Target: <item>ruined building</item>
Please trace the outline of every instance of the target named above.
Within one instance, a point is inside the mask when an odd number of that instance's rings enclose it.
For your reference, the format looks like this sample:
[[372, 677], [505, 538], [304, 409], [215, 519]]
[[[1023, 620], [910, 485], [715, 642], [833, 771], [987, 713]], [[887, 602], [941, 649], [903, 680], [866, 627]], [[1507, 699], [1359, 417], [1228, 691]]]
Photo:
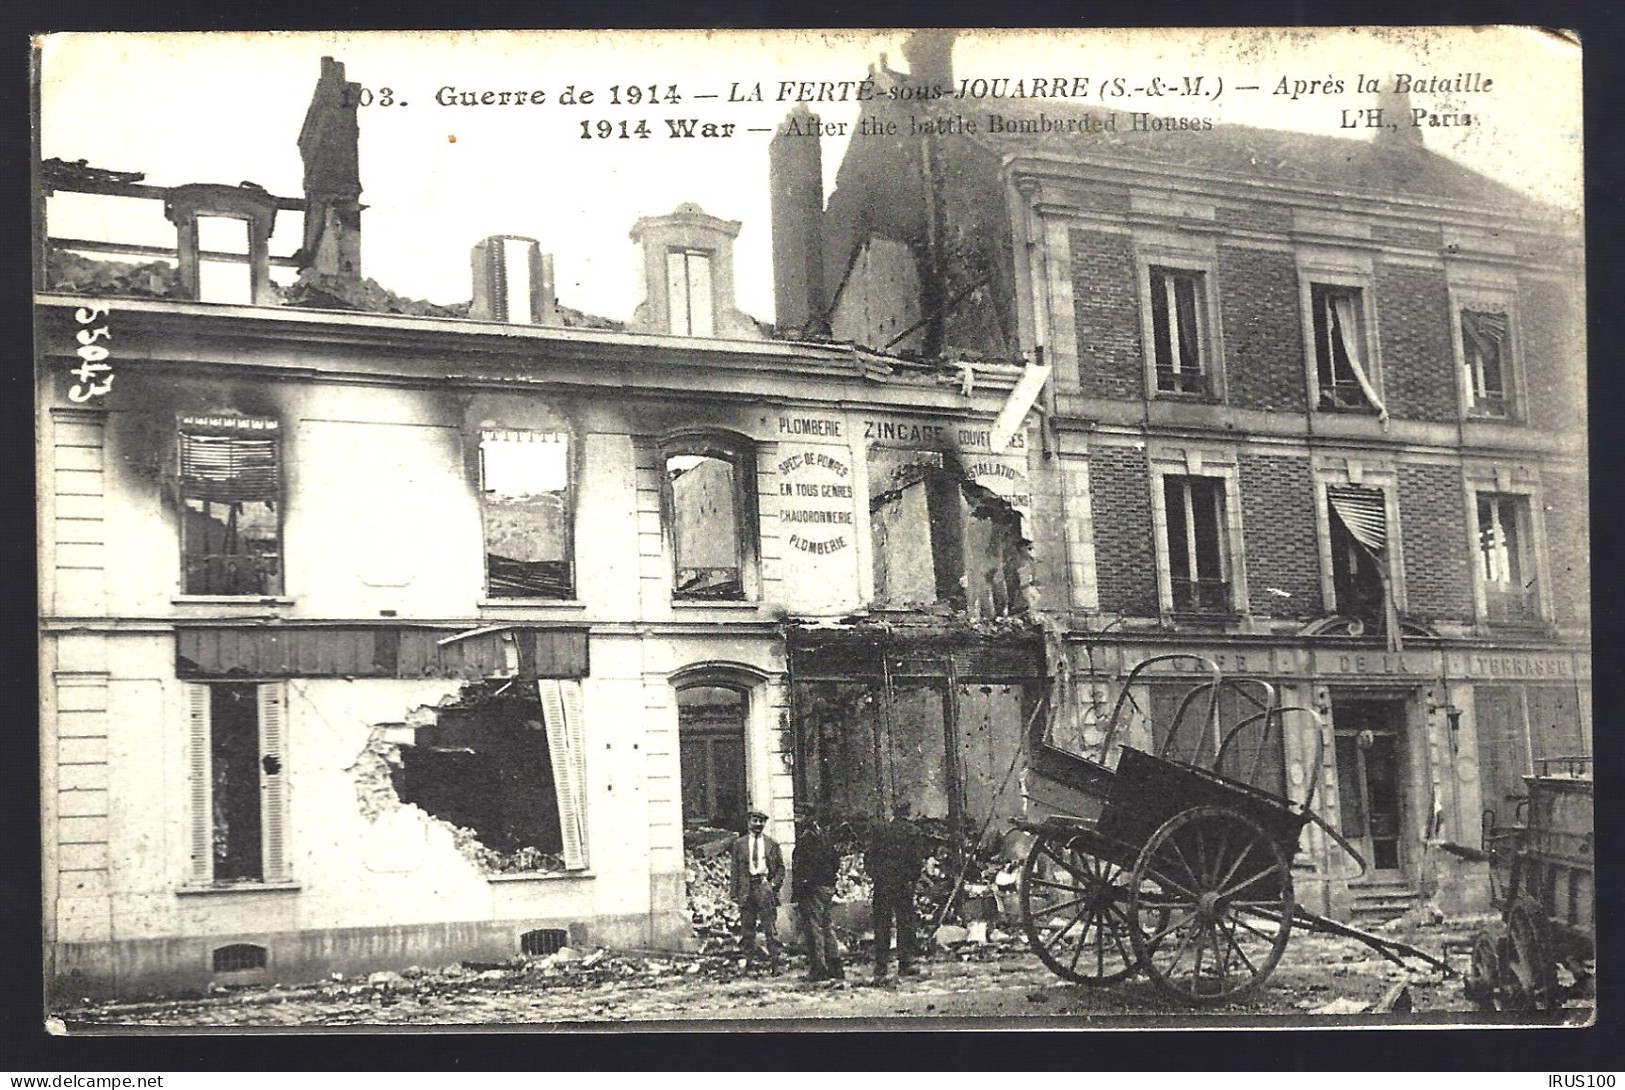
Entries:
[[[524, 233], [472, 240], [470, 303], [444, 307], [400, 297], [364, 273], [355, 85], [328, 59], [298, 138], [306, 192], [282, 197], [250, 184], [165, 187], [82, 163], [42, 163], [38, 329], [45, 939], [52, 981], [72, 997], [511, 958], [569, 943], [661, 948], [690, 942], [684, 883], [685, 830], [737, 827], [746, 805], [768, 809], [788, 847], [798, 765], [847, 779], [850, 727], [830, 717], [827, 739], [796, 752], [785, 618], [832, 624], [872, 602], [990, 620], [1019, 610], [1030, 590], [1025, 449], [993, 457], [986, 435], [1020, 368], [995, 361], [945, 370], [895, 354], [773, 337], [735, 306], [732, 245], [741, 225], [687, 204], [631, 227], [643, 270], [629, 323], [597, 319], [557, 299], [552, 255]], [[953, 681], [982, 718], [965, 734], [965, 759], [997, 765], [1023, 708], [1009, 679], [1038, 676], [1042, 656], [988, 655], [962, 632], [910, 661], [914, 700], [943, 706]], [[162, 207], [176, 231], [173, 248], [51, 235], [49, 211], [60, 193]], [[887, 756], [885, 791], [918, 793], [932, 814], [947, 814], [946, 752], [938, 745]], [[879, 661], [855, 663], [857, 682], [809, 686], [803, 721], [860, 695]], [[853, 804], [872, 807], [881, 783], [852, 781]], [[872, 738], [851, 753], [878, 774]]]
[[[799, 106], [774, 138], [774, 247], [779, 325], [939, 361], [996, 360], [1050, 369], [1036, 423], [1006, 449], [981, 449], [964, 404], [945, 414], [896, 411], [853, 452], [868, 469], [875, 607], [926, 602], [958, 616], [1000, 566], [983, 550], [974, 569], [925, 563], [969, 554], [972, 521], [921, 516], [971, 497], [982, 466], [1010, 465], [1031, 502], [1032, 576], [1049, 654], [1016, 630], [935, 656], [892, 634], [791, 630], [790, 655], [800, 748], [829, 752], [834, 724], [867, 718], [880, 740], [923, 759], [876, 774], [856, 755], [801, 769], [799, 785], [838, 805], [876, 788], [932, 799], [946, 775], [972, 767], [963, 740], [983, 730], [997, 785], [1032, 700], [1051, 694], [1041, 727], [1055, 743], [1091, 753], [1117, 681], [1147, 656], [1182, 651], [1209, 657], [1231, 675], [1271, 683], [1286, 704], [1314, 709], [1244, 753], [1262, 786], [1300, 798], [1318, 778], [1317, 807], [1371, 864], [1364, 877], [1317, 829], [1307, 833], [1296, 876], [1301, 901], [1339, 916], [1381, 917], [1428, 895], [1448, 909], [1486, 907], [1488, 872], [1437, 849], [1512, 822], [1528, 774], [1550, 759], [1591, 753], [1583, 306], [1579, 231], [1555, 212], [1428, 149], [1403, 99], [1382, 103], [1401, 123], [1367, 140], [1220, 125], [1192, 130], [1156, 117], [1051, 98], [954, 98], [953, 32], [919, 32], [906, 47], [907, 72], [874, 66], [875, 91], [826, 201], [817, 157], [818, 118]], [[1200, 675], [1174, 662], [1135, 696], [1134, 744], [1154, 748]], [[995, 708], [1007, 683], [1024, 693]], [[899, 526], [931, 539], [892, 540]]]

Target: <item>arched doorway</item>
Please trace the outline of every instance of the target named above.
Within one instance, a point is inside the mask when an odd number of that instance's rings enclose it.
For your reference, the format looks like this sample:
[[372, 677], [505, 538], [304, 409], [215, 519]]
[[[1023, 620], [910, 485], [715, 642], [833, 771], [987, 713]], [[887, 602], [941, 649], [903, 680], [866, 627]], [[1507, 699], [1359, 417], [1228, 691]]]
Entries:
[[726, 685], [696, 683], [680, 687], [676, 692], [679, 726], [682, 813], [684, 830], [710, 827], [739, 831], [748, 800], [746, 748], [747, 695], [742, 689]]

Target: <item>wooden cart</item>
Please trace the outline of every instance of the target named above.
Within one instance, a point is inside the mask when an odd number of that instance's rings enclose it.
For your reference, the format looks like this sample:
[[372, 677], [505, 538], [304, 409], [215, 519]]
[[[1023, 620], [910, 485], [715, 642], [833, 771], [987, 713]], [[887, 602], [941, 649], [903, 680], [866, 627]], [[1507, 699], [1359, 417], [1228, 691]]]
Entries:
[[[1065, 979], [1087, 985], [1112, 984], [1143, 970], [1161, 991], [1185, 1003], [1208, 1006], [1242, 998], [1262, 985], [1280, 960], [1294, 926], [1355, 937], [1396, 962], [1401, 951], [1449, 972], [1444, 963], [1406, 945], [1366, 933], [1310, 912], [1295, 901], [1291, 867], [1303, 827], [1315, 821], [1365, 868], [1356, 850], [1310, 810], [1321, 766], [1319, 716], [1313, 709], [1279, 706], [1273, 687], [1257, 679], [1225, 679], [1214, 662], [1194, 655], [1172, 654], [1147, 658], [1126, 677], [1091, 758], [1058, 746], [1042, 734], [1029, 739], [1029, 797], [1053, 812], [1042, 820], [1017, 823], [1036, 837], [1025, 863], [1020, 888], [1023, 925], [1031, 948], [1049, 968]], [[1119, 742], [1134, 685], [1149, 668], [1178, 661], [1208, 676], [1183, 699], [1154, 754]], [[1252, 785], [1269, 748], [1262, 742], [1272, 731], [1279, 740], [1287, 716], [1309, 716], [1316, 724], [1310, 783], [1301, 803]], [[1234, 690], [1251, 713], [1222, 728], [1218, 720], [1219, 697]], [[1190, 760], [1176, 759], [1182, 737], [1197, 722], [1204, 730]], [[1251, 772], [1236, 769], [1247, 732], [1258, 732]]]

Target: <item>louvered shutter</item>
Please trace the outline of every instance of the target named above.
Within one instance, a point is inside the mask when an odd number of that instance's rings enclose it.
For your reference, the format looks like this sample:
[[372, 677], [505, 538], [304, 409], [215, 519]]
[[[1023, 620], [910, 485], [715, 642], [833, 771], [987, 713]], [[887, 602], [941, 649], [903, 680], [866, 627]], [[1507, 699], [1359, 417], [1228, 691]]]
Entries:
[[578, 680], [559, 680], [559, 684], [563, 702], [567, 737], [569, 741], [575, 802], [576, 820], [581, 847], [582, 867], [588, 866], [587, 816], [588, 812], [587, 785], [585, 762], [586, 744], [581, 685]]
[[285, 696], [283, 683], [262, 683], [258, 688], [258, 718], [259, 722], [263, 853], [263, 879], [268, 882], [281, 881], [287, 877], [286, 848], [286, 766], [284, 750], [285, 718]]
[[229, 503], [259, 501], [275, 503], [279, 495], [278, 441], [275, 435], [256, 434], [230, 435], [194, 434], [183, 431], [180, 436], [181, 486], [186, 497]]
[[488, 243], [486, 257], [492, 318], [499, 321], [507, 321], [510, 313], [506, 270], [505, 249], [502, 240], [492, 238]]
[[1383, 491], [1375, 489], [1337, 486], [1328, 488], [1327, 493], [1331, 508], [1356, 540], [1375, 555], [1381, 555], [1386, 547], [1386, 508]]
[[578, 765], [572, 750], [560, 682], [556, 679], [540, 679], [537, 684], [545, 722], [551, 768], [558, 808], [565, 865], [569, 869], [583, 869], [586, 865], [579, 796], [576, 786], [576, 769]]
[[205, 883], [212, 881], [212, 810], [210, 706], [211, 691], [208, 685], [194, 684], [187, 686], [188, 708], [191, 846], [190, 876], [194, 882]]

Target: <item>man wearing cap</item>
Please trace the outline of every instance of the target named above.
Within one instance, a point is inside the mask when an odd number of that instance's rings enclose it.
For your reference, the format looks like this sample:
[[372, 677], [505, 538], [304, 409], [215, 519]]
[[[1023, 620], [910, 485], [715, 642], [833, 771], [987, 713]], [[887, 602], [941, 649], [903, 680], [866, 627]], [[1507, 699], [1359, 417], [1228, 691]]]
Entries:
[[791, 866], [792, 900], [798, 910], [809, 961], [808, 982], [845, 978], [844, 970], [831, 920], [831, 903], [834, 891], [838, 861], [834, 848], [822, 827], [816, 809], [803, 802], [796, 807], [797, 831]]
[[785, 869], [781, 849], [777, 842], [766, 834], [767, 814], [753, 809], [747, 816], [748, 833], [733, 840], [730, 851], [732, 866], [732, 896], [739, 908], [741, 932], [741, 948], [748, 962], [754, 961], [757, 953], [756, 934], [759, 927], [762, 932], [772, 973], [778, 975], [780, 949], [776, 925], [776, 916]]
[[924, 837], [909, 820], [910, 806], [906, 798], [895, 802], [893, 820], [879, 823], [872, 831], [865, 859], [866, 869], [873, 884], [872, 908], [875, 939], [875, 976], [878, 982], [886, 977], [894, 920], [896, 925], [898, 976], [918, 975], [916, 964], [914, 888], [925, 859]]

